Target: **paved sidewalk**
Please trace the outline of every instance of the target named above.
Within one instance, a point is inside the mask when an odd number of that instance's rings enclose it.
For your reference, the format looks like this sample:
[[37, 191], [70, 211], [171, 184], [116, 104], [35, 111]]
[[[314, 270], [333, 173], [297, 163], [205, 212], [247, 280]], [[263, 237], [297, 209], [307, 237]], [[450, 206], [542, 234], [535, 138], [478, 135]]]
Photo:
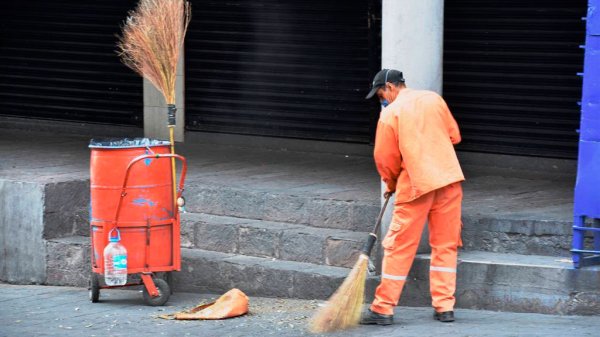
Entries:
[[[0, 284], [0, 336], [96, 336], [100, 337], [117, 336], [224, 336], [309, 336], [305, 325], [319, 303], [315, 301], [263, 298], [250, 298], [250, 314], [243, 317], [220, 321], [177, 321], [160, 319], [156, 316], [192, 307], [203, 299], [209, 299], [215, 296], [176, 292], [165, 307], [146, 307], [138, 290], [107, 290], [101, 292], [101, 302], [93, 304], [88, 299], [88, 291], [82, 288]], [[381, 337], [392, 336], [516, 336], [598, 336], [600, 321], [597, 317], [505, 313], [473, 310], [457, 310], [457, 322], [444, 324], [431, 320], [431, 308], [415, 308], [401, 307], [396, 310], [397, 323], [386, 327], [363, 326], [347, 331], [326, 335], [355, 337], [368, 335]]]

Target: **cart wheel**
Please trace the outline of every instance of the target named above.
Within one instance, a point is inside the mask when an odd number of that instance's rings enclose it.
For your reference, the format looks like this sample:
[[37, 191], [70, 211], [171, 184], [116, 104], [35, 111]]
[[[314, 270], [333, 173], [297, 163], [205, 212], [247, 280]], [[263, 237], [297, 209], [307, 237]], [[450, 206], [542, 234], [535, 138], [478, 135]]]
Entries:
[[89, 297], [92, 303], [97, 303], [99, 300], [100, 290], [99, 279], [97, 274], [93, 272], [92, 271], [90, 278]]
[[170, 296], [170, 288], [166, 281], [162, 279], [158, 278], [153, 278], [153, 281], [158, 290], [159, 296], [153, 298], [149, 293], [145, 286], [143, 292], [143, 296], [144, 300], [148, 305], [153, 306], [161, 306], [165, 304], [168, 300]]

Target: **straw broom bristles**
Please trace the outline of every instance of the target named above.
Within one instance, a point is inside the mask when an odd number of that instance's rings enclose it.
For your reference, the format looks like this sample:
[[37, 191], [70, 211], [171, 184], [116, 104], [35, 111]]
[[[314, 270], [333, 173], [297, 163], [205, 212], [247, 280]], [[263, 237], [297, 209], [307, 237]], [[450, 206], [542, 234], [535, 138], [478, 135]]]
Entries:
[[353, 268], [342, 284], [330, 298], [323, 308], [317, 311], [310, 321], [310, 331], [314, 333], [320, 333], [346, 329], [356, 326], [360, 319], [361, 311], [364, 299], [365, 284], [369, 259], [367, 255], [363, 253], [359, 257]]
[[136, 9], [131, 11], [123, 27], [123, 32], [117, 45], [119, 49], [118, 53], [124, 64], [151, 82], [164, 96], [167, 104], [175, 104], [175, 86], [177, 65], [191, 15], [191, 7], [188, 1], [182, 0], [140, 0]]
[[379, 231], [383, 216], [392, 194], [386, 192], [384, 202], [372, 232], [369, 234], [368, 239], [362, 249], [358, 259], [350, 273], [339, 288], [330, 298], [324, 307], [317, 311], [315, 315], [311, 318], [309, 325], [309, 330], [314, 333], [320, 333], [346, 329], [355, 326], [359, 323], [364, 297], [365, 284], [369, 262], [369, 256], [377, 240], [377, 234]]

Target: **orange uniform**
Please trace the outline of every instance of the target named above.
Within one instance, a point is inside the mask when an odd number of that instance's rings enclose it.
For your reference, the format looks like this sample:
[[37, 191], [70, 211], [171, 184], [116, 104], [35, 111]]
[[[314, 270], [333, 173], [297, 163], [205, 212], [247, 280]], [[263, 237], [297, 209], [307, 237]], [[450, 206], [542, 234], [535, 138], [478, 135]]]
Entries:
[[461, 139], [457, 124], [443, 99], [434, 92], [404, 88], [390, 105], [382, 111], [377, 128], [374, 157], [377, 168], [389, 192], [395, 191], [395, 204], [393, 217], [387, 234], [382, 243], [384, 250], [382, 277], [371, 310], [380, 314], [390, 315], [398, 301], [405, 281], [413, 261], [425, 222], [429, 219], [431, 254], [430, 283], [433, 306], [437, 312], [453, 311], [457, 258], [457, 248], [460, 244], [462, 190], [460, 182], [464, 179], [453, 145], [459, 143]]

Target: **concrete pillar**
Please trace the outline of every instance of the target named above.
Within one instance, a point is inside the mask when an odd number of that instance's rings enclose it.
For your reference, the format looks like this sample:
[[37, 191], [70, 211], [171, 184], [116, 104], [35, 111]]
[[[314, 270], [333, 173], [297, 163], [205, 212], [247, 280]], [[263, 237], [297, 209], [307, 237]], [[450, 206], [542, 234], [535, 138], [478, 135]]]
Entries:
[[394, 68], [402, 71], [406, 80], [407, 86], [416, 89], [426, 89], [441, 93], [442, 87], [443, 35], [444, 0], [426, 0], [422, 1], [406, 0], [383, 0], [382, 5], [382, 68]]
[[[434, 91], [441, 94], [442, 90], [443, 32], [444, 0], [426, 0], [422, 1], [406, 0], [382, 0], [382, 68], [392, 68], [402, 71], [408, 87], [416, 89], [425, 89]], [[383, 220], [381, 238], [387, 231], [391, 218], [393, 207], [388, 207]], [[425, 230], [419, 246], [419, 253], [429, 252], [428, 237], [428, 230]], [[386, 187], [382, 183], [382, 194]]]
[[[167, 108], [165, 100], [161, 92], [156, 89], [148, 80], [144, 79], [143, 89], [144, 101], [144, 136], [146, 137], [167, 140], [169, 139], [169, 133], [167, 125]], [[182, 49], [176, 76], [176, 105], [177, 109], [175, 133], [175, 138], [176, 142], [184, 142], [185, 114], [185, 78], [184, 53]]]

